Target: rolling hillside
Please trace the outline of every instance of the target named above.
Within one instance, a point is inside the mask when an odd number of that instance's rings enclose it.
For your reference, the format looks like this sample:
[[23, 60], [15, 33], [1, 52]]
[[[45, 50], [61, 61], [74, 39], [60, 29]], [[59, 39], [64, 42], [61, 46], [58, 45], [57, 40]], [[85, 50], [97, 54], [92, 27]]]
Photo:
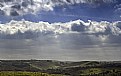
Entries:
[[[119, 62], [117, 61], [113, 62], [109, 62], [101, 61], [103, 62], [95, 61], [89, 61], [73, 62], [65, 61], [65, 62], [60, 61], [46, 60], [0, 60], [0, 72], [1, 70], [0, 74], [8, 74], [8, 72], [11, 73], [15, 72], [15, 74], [18, 74], [17, 72], [19, 72], [24, 76], [23, 74], [26, 74], [27, 72], [31, 74], [32, 72], [33, 74], [38, 73], [36, 74], [41, 73], [54, 74], [59, 75], [76, 76], [121, 76], [121, 64], [120, 60]], [[32, 76], [30, 75], [28, 74], [28, 76]], [[17, 76], [19, 75], [15, 75]]]

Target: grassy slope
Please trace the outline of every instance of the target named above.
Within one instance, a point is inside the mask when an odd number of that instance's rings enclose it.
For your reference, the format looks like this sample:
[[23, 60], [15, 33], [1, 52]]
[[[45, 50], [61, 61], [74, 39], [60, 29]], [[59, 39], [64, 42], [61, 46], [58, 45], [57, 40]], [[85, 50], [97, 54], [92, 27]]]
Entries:
[[[0, 63], [0, 71], [14, 71], [12, 72], [10, 73], [14, 73], [15, 72], [17, 74], [19, 73], [16, 71], [21, 71], [20, 73], [22, 74], [23, 71], [23, 74], [34, 72], [33, 73], [33, 76], [37, 76], [35, 75], [34, 75], [35, 73], [40, 74], [38, 73], [43, 74], [39, 72], [42, 72], [50, 74], [59, 74], [64, 75], [79, 76], [79, 75], [84, 76], [92, 76], [90, 75], [94, 76], [98, 75], [99, 76], [121, 76], [121, 62], [104, 62], [90, 61], [74, 62], [62, 62], [58, 61], [46, 60], [1, 60]], [[1, 72], [0, 74], [4, 73], [6, 74], [10, 72], [2, 72]], [[30, 75], [25, 75], [28, 76], [32, 76]], [[20, 75], [16, 75], [18, 76]]]
[[0, 72], [0, 76], [63, 76], [65, 75], [54, 74], [50, 74], [38, 72], [11, 72], [13, 71], [9, 72], [11, 71], [5, 71], [7, 72], [4, 71], [2, 72]]

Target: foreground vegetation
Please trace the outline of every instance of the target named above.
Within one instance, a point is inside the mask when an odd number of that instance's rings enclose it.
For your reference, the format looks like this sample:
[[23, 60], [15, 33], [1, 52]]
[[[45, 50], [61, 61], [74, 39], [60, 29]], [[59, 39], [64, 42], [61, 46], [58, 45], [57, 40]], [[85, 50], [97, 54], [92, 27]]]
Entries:
[[63, 62], [59, 61], [45, 60], [0, 60], [0, 76], [121, 76], [121, 63], [120, 61], [114, 62], [107, 62], [101, 61], [103, 62], [95, 61], [89, 61], [73, 62]]
[[0, 76], [63, 76], [65, 75], [54, 74], [50, 74], [38, 72], [14, 72], [10, 71], [12, 72], [8, 71], [4, 72], [6, 71], [2, 72], [0, 72]]

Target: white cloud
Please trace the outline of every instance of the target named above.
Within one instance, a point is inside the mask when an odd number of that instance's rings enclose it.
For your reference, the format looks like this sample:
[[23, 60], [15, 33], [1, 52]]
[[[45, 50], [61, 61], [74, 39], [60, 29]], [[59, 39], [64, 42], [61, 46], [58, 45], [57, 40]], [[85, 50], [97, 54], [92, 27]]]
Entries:
[[117, 0], [1, 0], [0, 3], [0, 9], [3, 13], [4, 12], [5, 15], [13, 16], [22, 15], [28, 13], [35, 13], [42, 10], [46, 11], [50, 11], [50, 10], [52, 11], [53, 10], [55, 6], [66, 5], [70, 5], [82, 3], [91, 4], [98, 5], [102, 3], [112, 3], [116, 1]]
[[86, 34], [99, 35], [120, 35], [121, 33], [121, 21], [119, 21], [112, 23], [105, 21], [98, 22], [94, 21], [90, 21], [90, 20], [87, 22], [85, 22], [81, 20], [75, 20], [77, 21], [72, 21], [64, 23], [51, 23], [51, 24], [47, 22], [38, 22], [38, 23], [26, 21], [12, 21], [8, 23], [4, 24], [0, 24], [0, 37], [10, 35], [8, 36], [12, 36], [21, 35], [21, 34], [27, 36], [25, 35], [32, 34], [36, 36], [37, 35], [42, 35], [40, 34], [44, 35], [47, 34], [51, 35], [49, 34], [57, 35], [61, 34], [74, 32]]
[[119, 4], [114, 7], [115, 9], [115, 11], [114, 12], [119, 15], [120, 18], [121, 12], [121, 4]]

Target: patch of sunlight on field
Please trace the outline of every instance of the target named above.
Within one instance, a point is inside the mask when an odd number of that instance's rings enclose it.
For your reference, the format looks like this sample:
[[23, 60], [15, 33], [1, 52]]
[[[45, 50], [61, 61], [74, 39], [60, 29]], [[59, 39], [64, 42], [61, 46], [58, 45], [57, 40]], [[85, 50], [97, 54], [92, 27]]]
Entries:
[[8, 72], [2, 71], [4, 72], [0, 72], [0, 76], [63, 76], [65, 75], [55, 74], [50, 74], [38, 72]]

